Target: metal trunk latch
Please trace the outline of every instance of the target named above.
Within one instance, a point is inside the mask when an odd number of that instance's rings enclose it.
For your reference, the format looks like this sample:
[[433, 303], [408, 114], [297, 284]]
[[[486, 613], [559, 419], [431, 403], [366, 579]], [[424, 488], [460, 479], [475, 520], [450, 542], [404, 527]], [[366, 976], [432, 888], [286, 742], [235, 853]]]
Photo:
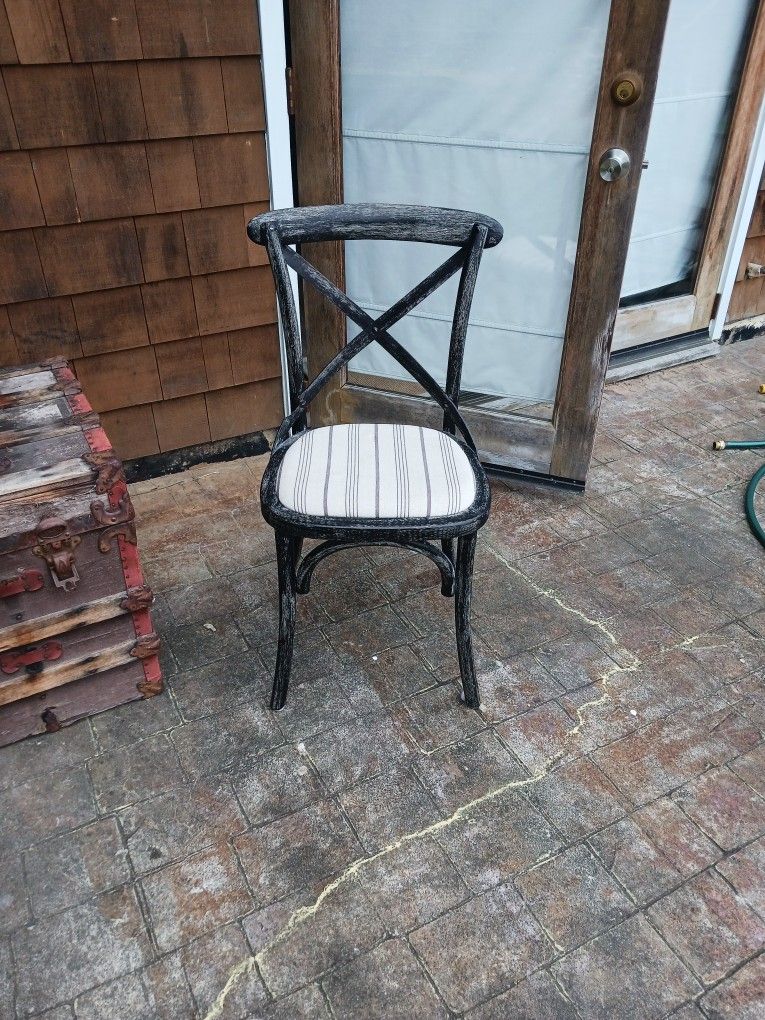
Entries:
[[65, 521], [57, 517], [50, 517], [41, 521], [36, 531], [38, 544], [32, 548], [33, 553], [46, 561], [55, 586], [66, 591], [74, 590], [79, 581], [79, 576], [75, 563], [74, 550], [81, 540], [79, 536], [72, 536]]

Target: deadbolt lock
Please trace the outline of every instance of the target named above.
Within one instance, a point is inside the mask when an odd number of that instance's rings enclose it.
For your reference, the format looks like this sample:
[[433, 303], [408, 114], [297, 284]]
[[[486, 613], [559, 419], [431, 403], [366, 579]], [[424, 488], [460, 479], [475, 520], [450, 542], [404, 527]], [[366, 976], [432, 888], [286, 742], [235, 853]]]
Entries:
[[613, 99], [619, 106], [629, 106], [636, 102], [640, 96], [642, 91], [642, 84], [638, 76], [629, 74], [621, 76], [615, 80], [612, 86], [611, 93]]

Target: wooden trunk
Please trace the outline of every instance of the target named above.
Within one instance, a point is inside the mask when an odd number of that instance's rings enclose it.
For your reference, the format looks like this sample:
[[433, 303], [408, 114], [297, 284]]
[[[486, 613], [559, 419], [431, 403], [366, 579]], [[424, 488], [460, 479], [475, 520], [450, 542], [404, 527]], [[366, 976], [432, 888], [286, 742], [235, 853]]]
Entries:
[[0, 372], [0, 747], [32, 734], [60, 729], [63, 725], [122, 703], [159, 693], [163, 687], [157, 655], [159, 641], [150, 622], [151, 591], [143, 581], [137, 549], [134, 515], [121, 464], [68, 364], [61, 358], [47, 363]]

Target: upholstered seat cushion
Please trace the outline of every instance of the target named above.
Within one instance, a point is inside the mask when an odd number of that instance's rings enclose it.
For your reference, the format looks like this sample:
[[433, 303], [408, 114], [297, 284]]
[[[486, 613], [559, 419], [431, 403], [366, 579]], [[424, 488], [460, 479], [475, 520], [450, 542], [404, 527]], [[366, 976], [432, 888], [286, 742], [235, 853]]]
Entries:
[[473, 467], [464, 450], [451, 436], [433, 429], [399, 424], [354, 424], [316, 428], [303, 433], [288, 449], [281, 463], [278, 481], [278, 499], [284, 507], [310, 516], [348, 518], [432, 518], [452, 516], [470, 507], [476, 497], [476, 479]]

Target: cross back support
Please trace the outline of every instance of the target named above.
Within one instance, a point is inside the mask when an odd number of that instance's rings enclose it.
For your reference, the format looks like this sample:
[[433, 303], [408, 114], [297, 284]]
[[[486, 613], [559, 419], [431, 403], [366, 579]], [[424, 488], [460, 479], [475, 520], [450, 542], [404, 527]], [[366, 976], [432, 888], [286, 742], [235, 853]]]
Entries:
[[[305, 427], [308, 405], [336, 372], [372, 342], [377, 342], [425, 389], [444, 411], [443, 429], [450, 434], [459, 431], [471, 449], [476, 447], [457, 406], [470, 308], [483, 249], [499, 243], [503, 228], [489, 217], [463, 211], [406, 206], [364, 205], [281, 210], [255, 217], [247, 227], [250, 238], [266, 247], [274, 275], [287, 346], [287, 365], [291, 411], [277, 432], [276, 446], [287, 439], [294, 427]], [[290, 246], [293, 242], [350, 239], [381, 239], [418, 241], [456, 246], [458, 250], [375, 320]], [[308, 386], [304, 388], [297, 314], [288, 275], [289, 266], [362, 329], [324, 368]], [[445, 388], [441, 387], [426, 370], [390, 333], [389, 329], [459, 271], [460, 275], [451, 330]]]

